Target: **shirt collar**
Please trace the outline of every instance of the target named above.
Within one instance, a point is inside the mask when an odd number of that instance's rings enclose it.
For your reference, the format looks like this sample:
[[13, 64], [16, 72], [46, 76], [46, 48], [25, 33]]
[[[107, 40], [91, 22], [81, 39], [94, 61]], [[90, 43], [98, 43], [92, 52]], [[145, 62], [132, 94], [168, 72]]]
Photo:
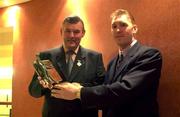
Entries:
[[[76, 55], [78, 51], [80, 46], [78, 46], [75, 50], [74, 52], [75, 54]], [[64, 44], [63, 46], [65, 53], [69, 50], [66, 48], [65, 48]]]
[[[80, 46], [78, 46], [75, 50], [73, 56], [72, 54], [72, 59], [74, 62], [75, 59]], [[66, 55], [66, 53], [68, 50], [69, 49], [65, 48], [64, 44], [63, 46], [65, 53]], [[67, 54], [66, 56], [66, 63], [67, 61]]]
[[134, 44], [138, 42], [137, 41], [134, 37], [132, 40], [132, 43], [129, 45], [131, 46], [129, 46], [123, 50], [123, 51], [119, 49], [119, 57], [122, 53], [124, 57], [125, 56], [126, 56], [129, 49], [134, 45], [136, 45]]

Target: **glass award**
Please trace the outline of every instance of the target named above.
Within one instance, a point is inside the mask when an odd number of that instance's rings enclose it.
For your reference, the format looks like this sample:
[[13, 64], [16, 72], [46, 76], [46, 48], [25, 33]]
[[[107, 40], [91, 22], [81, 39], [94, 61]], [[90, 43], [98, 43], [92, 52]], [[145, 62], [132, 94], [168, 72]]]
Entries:
[[36, 72], [38, 75], [39, 76], [44, 80], [48, 82], [50, 84], [55, 84], [60, 82], [61, 80], [62, 82], [62, 79], [54, 67], [51, 61], [47, 59], [48, 60], [41, 60], [38, 54], [36, 58], [36, 59], [33, 64], [34, 67]]

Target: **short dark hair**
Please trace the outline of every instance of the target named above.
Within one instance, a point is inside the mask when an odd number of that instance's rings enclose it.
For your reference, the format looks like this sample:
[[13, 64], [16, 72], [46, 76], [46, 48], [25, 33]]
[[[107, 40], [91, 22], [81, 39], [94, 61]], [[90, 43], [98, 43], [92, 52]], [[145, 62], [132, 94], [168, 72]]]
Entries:
[[65, 18], [63, 22], [63, 26], [65, 23], [75, 24], [79, 22], [81, 22], [83, 26], [83, 29], [82, 29], [85, 33], [85, 29], [83, 20], [78, 16], [69, 16]]
[[118, 9], [114, 11], [111, 15], [111, 19], [113, 19], [115, 17], [116, 18], [122, 15], [126, 15], [129, 16], [130, 19], [132, 24], [135, 24], [135, 20], [133, 15], [128, 11], [123, 9]]

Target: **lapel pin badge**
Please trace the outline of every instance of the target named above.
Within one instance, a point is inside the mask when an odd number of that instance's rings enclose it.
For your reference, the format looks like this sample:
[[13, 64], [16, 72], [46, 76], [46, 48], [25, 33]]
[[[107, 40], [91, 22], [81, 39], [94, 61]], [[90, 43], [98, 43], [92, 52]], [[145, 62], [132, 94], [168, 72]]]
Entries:
[[77, 60], [77, 66], [79, 66], [79, 68], [82, 64], [80, 60]]

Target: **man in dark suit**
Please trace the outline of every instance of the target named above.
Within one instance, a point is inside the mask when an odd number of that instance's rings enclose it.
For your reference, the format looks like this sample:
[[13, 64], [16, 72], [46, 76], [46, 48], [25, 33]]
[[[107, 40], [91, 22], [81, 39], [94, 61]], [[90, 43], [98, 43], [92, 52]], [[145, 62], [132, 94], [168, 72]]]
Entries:
[[[86, 49], [79, 45], [82, 37], [83, 37], [85, 33], [84, 24], [82, 20], [77, 16], [70, 16], [66, 18], [65, 18], [64, 22], [63, 22], [61, 31], [61, 35], [64, 40], [63, 44], [61, 47], [55, 48], [42, 52], [40, 52], [39, 56], [41, 60], [47, 59], [51, 61], [56, 70], [59, 74], [59, 79], [62, 79], [63, 82], [76, 82], [80, 83], [83, 87], [89, 86], [87, 87], [95, 86], [102, 83], [104, 81], [105, 69], [103, 63], [102, 56], [103, 55], [99, 53], [88, 49]], [[29, 92], [31, 96], [38, 98], [42, 96], [45, 96], [45, 100], [43, 108], [43, 117], [97, 117], [98, 115], [98, 110], [94, 108], [90, 109], [83, 109], [81, 106], [80, 100], [78, 99], [71, 101], [51, 97], [51, 92], [52, 88], [49, 83], [45, 80], [44, 80], [35, 73], [31, 82], [29, 86]], [[68, 65], [70, 62], [70, 58], [71, 60], [71, 65], [69, 66]], [[58, 88], [55, 89], [59, 90]], [[71, 66], [70, 70], [69, 69]]]
[[[93, 108], [95, 107], [103, 110], [103, 117], [159, 117], [158, 108], [157, 98], [157, 94], [162, 64], [162, 57], [159, 51], [154, 48], [141, 45], [135, 38], [134, 36], [137, 31], [137, 26], [133, 17], [127, 10], [119, 9], [112, 13], [111, 26], [112, 35], [116, 42], [119, 47], [119, 52], [115, 58], [111, 60], [107, 68], [107, 73], [104, 85], [102, 85], [91, 87], [84, 87], [77, 83], [63, 83], [54, 86], [62, 89], [58, 91], [56, 90], [52, 90], [52, 96], [63, 99], [71, 100], [79, 98], [83, 106], [87, 108]], [[53, 93], [56, 92], [56, 94]]]

